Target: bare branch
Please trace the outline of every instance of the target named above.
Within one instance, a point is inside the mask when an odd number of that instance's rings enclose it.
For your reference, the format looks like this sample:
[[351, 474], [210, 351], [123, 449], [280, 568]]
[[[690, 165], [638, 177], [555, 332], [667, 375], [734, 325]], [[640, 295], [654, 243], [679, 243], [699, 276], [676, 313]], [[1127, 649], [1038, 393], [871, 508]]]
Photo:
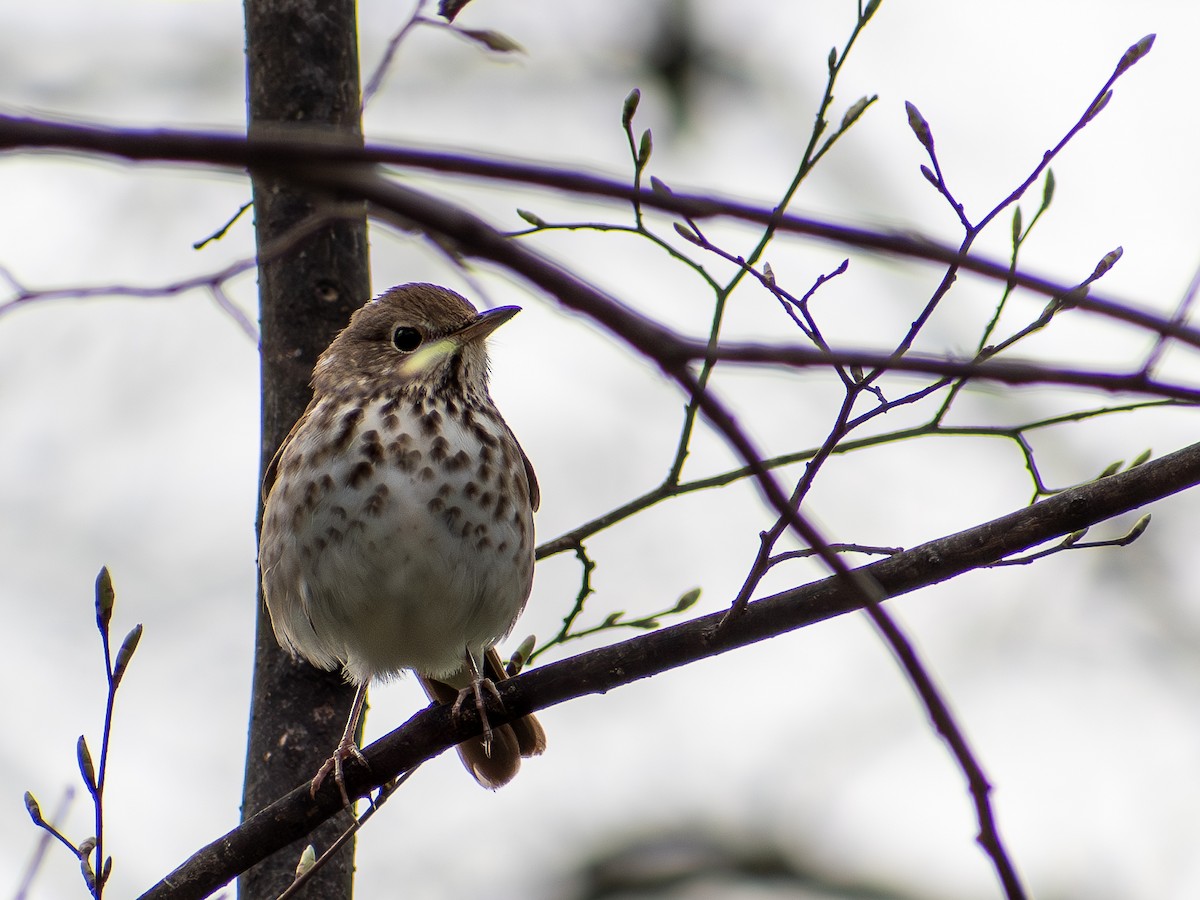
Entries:
[[[530, 670], [498, 686], [503, 704], [487, 709], [492, 726], [587, 694], [600, 693], [681, 666], [861, 608], [861, 597], [841, 578], [833, 577], [750, 603], [742, 615], [720, 627], [724, 613], [702, 617]], [[892, 598], [989, 564], [1200, 484], [1200, 443], [1112, 476], [1064, 492], [1008, 515], [865, 566], [860, 570]], [[341, 810], [341, 799], [332, 783], [313, 800], [304, 784], [200, 851], [143, 895], [144, 900], [202, 898], [257, 861], [300, 837]], [[455, 718], [447, 706], [430, 708], [364, 750], [371, 770], [354, 767], [347, 772], [347, 791], [360, 797], [395, 776], [480, 731], [471, 710]]]
[[0, 116], [0, 149], [55, 149], [115, 156], [137, 161], [170, 160], [239, 168], [287, 169], [295, 178], [345, 187], [361, 179], [361, 163], [380, 163], [541, 186], [570, 193], [615, 199], [695, 219], [725, 218], [754, 223], [839, 244], [958, 267], [1001, 282], [1010, 282], [1047, 297], [1068, 298], [1071, 305], [1200, 348], [1200, 331], [1139, 308], [1081, 291], [1076, 287], [1013, 269], [1007, 264], [961, 253], [957, 249], [908, 233], [861, 228], [764, 209], [747, 203], [709, 196], [632, 189], [627, 183], [566, 169], [452, 153], [379, 146], [354, 147], [334, 137], [301, 128], [287, 138], [239, 136], [165, 130], [108, 129]]

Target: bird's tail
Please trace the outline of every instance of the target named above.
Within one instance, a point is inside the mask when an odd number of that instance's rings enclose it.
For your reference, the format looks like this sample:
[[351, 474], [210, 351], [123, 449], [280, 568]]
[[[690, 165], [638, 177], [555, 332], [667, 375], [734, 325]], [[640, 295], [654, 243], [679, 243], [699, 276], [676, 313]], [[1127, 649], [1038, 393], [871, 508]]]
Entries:
[[[546, 749], [546, 736], [541, 723], [531, 714], [501, 726], [492, 728], [492, 738], [489, 746], [482, 735], [473, 737], [459, 744], [456, 748], [465, 767], [482, 787], [494, 790], [506, 784], [514, 778], [519, 770], [522, 758], [540, 755]], [[419, 675], [421, 684], [432, 701], [445, 704], [459, 702], [460, 690], [444, 682]], [[483, 677], [497, 685], [508, 677], [498, 653], [490, 647], [485, 653]]]

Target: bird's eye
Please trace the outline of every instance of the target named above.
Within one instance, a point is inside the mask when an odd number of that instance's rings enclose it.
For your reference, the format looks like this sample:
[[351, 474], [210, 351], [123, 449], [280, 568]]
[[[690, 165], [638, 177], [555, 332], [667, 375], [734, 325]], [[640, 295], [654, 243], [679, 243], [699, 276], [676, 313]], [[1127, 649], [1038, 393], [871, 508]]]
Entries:
[[417, 349], [421, 344], [423, 339], [421, 334], [417, 329], [405, 326], [400, 326], [394, 332], [392, 338], [393, 345], [401, 352], [411, 352]]

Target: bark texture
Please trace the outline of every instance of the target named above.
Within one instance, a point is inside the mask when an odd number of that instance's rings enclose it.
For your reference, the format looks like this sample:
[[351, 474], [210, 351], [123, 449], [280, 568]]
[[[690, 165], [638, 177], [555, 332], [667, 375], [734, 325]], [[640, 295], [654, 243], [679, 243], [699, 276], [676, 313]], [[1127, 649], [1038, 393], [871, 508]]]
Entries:
[[[252, 171], [260, 287], [263, 469], [310, 398], [309, 380], [316, 357], [370, 293], [365, 211], [349, 215], [335, 197]], [[245, 0], [249, 133], [258, 136], [320, 135], [333, 142], [361, 145], [360, 92], [355, 0]], [[247, 819], [315, 773], [339, 739], [353, 694], [337, 672], [326, 673], [290, 659], [277, 645], [259, 593], [253, 690], [242, 814]], [[312, 834], [272, 854], [240, 877], [237, 894], [245, 900], [276, 897], [291, 882], [303, 846], [311, 841], [320, 853], [344, 826], [339, 815]], [[353, 842], [308, 887], [308, 896], [337, 899], [352, 896]], [[320, 220], [336, 209], [340, 217]]]

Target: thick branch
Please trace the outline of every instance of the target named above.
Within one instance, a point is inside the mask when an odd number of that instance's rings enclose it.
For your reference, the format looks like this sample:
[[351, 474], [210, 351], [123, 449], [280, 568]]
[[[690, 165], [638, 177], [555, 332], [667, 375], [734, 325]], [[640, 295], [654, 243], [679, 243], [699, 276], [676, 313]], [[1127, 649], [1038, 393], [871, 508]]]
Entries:
[[[695, 661], [782, 634], [860, 608], [862, 598], [845, 579], [833, 577], [750, 603], [742, 615], [726, 620], [723, 611], [532, 670], [500, 686], [504, 709], [488, 710], [492, 725], [591, 693], [600, 693]], [[859, 569], [892, 597], [938, 583], [1200, 484], [1200, 443], [1127, 471], [1062, 493], [985, 524], [919, 546]], [[341, 805], [335, 785], [327, 784], [315, 801], [309, 797], [307, 782], [198, 853], [144, 894], [142, 898], [203, 898], [259, 859], [299, 838], [339, 811]], [[366, 749], [370, 772], [351, 766], [346, 785], [353, 796], [362, 796], [394, 776], [479, 731], [469, 714], [453, 718], [446, 706], [428, 709]]]
[[[261, 467], [265, 470], [281, 441], [312, 396], [307, 384], [317, 355], [370, 294], [365, 209], [318, 224], [314, 221], [328, 205], [328, 197], [310, 186], [277, 178], [270, 172], [254, 172], [253, 183], [262, 335], [261, 346], [262, 400]], [[356, 3], [352, 0], [325, 0], [319, 17], [305, 13], [306, 3], [295, 0], [245, 0], [249, 129], [255, 135], [287, 134], [298, 120], [343, 144], [362, 146], [357, 48]], [[248, 818], [289, 788], [296, 772], [315, 772], [337, 741], [354, 692], [339, 674], [297, 663], [278, 645], [260, 594], [258, 598], [254, 665], [242, 813]], [[238, 887], [239, 900], [272, 900], [291, 882], [302, 846], [265, 860], [243, 876]], [[353, 896], [353, 843], [315, 875], [310, 894], [331, 900]], [[330, 843], [342, 829], [330, 822], [315, 839], [317, 843]]]

